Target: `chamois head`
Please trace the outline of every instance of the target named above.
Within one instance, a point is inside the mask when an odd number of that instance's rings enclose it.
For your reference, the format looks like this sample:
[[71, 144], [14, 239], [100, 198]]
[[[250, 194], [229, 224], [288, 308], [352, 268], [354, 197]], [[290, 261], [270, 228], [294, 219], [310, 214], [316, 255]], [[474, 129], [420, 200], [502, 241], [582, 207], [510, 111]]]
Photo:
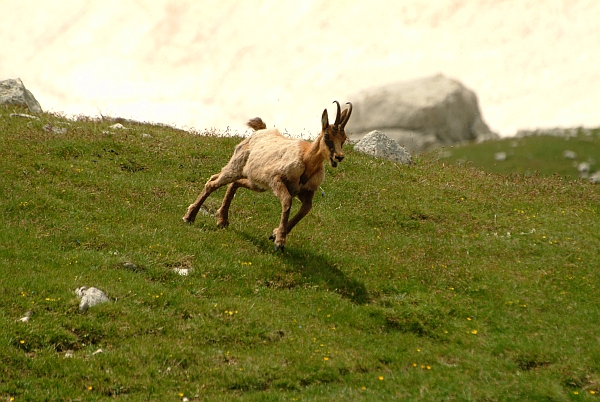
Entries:
[[328, 150], [328, 155], [331, 166], [335, 168], [344, 158], [342, 147], [347, 138], [344, 130], [352, 111], [352, 104], [347, 102], [348, 107], [342, 112], [338, 101], [333, 101], [337, 104], [337, 109], [335, 122], [331, 125], [329, 123], [327, 109], [324, 110], [322, 117], [322, 130], [324, 142]]

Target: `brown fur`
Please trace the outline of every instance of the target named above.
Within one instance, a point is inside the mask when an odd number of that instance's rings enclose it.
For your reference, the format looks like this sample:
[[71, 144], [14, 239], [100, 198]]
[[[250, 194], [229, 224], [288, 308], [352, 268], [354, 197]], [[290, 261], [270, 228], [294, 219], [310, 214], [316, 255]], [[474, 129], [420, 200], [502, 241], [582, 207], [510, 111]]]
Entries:
[[[285, 248], [287, 235], [302, 218], [311, 210], [314, 194], [324, 179], [324, 161], [328, 159], [334, 168], [344, 157], [342, 146], [346, 139], [344, 129], [351, 112], [351, 105], [340, 114], [337, 101], [338, 111], [335, 124], [329, 125], [326, 109], [322, 114], [322, 131], [314, 142], [287, 138], [276, 129], [266, 129], [266, 124], [259, 118], [252, 119], [246, 124], [256, 132], [236, 146], [234, 153], [227, 165], [218, 173], [211, 177], [194, 203], [190, 205], [183, 218], [184, 222], [193, 222], [201, 206], [209, 195], [219, 187], [230, 184], [218, 213], [218, 225], [223, 228], [229, 225], [228, 214], [230, 205], [237, 189], [241, 187], [260, 192], [270, 190], [280, 199], [282, 206], [280, 225], [272, 231], [271, 239], [275, 241], [275, 248]], [[289, 217], [293, 197], [298, 197], [302, 204], [301, 208], [290, 221]]]
[[264, 123], [260, 117], [255, 117], [247, 122], [248, 127], [249, 127], [255, 130], [256, 131], [260, 130], [265, 129], [267, 128], [265, 123]]

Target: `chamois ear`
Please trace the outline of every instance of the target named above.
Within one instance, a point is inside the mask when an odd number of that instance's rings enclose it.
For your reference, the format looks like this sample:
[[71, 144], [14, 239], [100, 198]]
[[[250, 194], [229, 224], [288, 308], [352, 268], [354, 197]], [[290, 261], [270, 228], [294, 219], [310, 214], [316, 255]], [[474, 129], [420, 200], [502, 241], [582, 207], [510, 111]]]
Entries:
[[344, 122], [346, 118], [348, 111], [347, 107], [346, 109], [344, 109], [341, 113], [340, 122]]
[[323, 112], [321, 121], [322, 125], [322, 130], [324, 130], [328, 128], [329, 126], [328, 116], [327, 109], [324, 109], [324, 112]]
[[352, 104], [351, 102], [347, 102], [348, 107], [346, 108], [342, 114], [340, 125], [343, 130], [349, 119], [352, 112]]

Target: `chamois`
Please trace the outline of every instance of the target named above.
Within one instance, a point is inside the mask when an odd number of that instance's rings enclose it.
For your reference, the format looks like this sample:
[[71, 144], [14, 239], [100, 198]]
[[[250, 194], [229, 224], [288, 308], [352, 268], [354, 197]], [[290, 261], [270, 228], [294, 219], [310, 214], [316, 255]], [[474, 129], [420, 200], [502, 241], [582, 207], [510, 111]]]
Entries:
[[[256, 132], [236, 146], [234, 153], [227, 165], [209, 179], [195, 202], [189, 206], [183, 218], [183, 222], [193, 222], [200, 208], [208, 196], [221, 186], [229, 185], [219, 210], [217, 223], [219, 227], [227, 227], [229, 223], [228, 213], [231, 202], [238, 188], [242, 187], [259, 192], [270, 190], [281, 201], [282, 209], [280, 224], [272, 232], [269, 238], [275, 245], [275, 250], [284, 250], [287, 236], [300, 220], [311, 210], [314, 194], [324, 180], [324, 161], [328, 160], [331, 166], [335, 168], [344, 158], [342, 147], [346, 139], [345, 128], [352, 111], [352, 104], [347, 102], [348, 107], [341, 112], [339, 102], [335, 101], [337, 110], [335, 122], [330, 126], [327, 109], [323, 111], [321, 122], [322, 129], [316, 140], [312, 142], [284, 137], [277, 128], [267, 129], [265, 123], [258, 117], [251, 120], [246, 124]], [[293, 218], [289, 219], [293, 197], [298, 198], [302, 203], [301, 207]]]

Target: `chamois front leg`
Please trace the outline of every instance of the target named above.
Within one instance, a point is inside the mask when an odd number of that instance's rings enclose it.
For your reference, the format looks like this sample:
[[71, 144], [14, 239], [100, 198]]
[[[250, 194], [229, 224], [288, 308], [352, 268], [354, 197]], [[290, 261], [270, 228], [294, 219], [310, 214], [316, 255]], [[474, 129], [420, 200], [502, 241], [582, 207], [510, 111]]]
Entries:
[[298, 222], [305, 217], [312, 208], [312, 202], [315, 192], [306, 190], [297, 195], [302, 204], [301, 207], [293, 218], [288, 222], [287, 229], [287, 233], [288, 235]]
[[282, 210], [280, 225], [274, 229], [270, 237], [270, 239], [274, 241], [275, 245], [275, 251], [280, 249], [283, 253], [286, 244], [287, 230], [288, 222], [292, 204], [292, 197], [287, 188], [281, 179], [278, 179], [273, 189], [274, 194], [281, 200]]
[[218, 218], [217, 225], [222, 228], [228, 227], [229, 223], [228, 214], [231, 203], [234, 197], [236, 192], [239, 187], [243, 187], [257, 192], [261, 192], [265, 191], [265, 189], [256, 185], [248, 179], [240, 179], [230, 184], [224, 197], [221, 206], [218, 211]]

